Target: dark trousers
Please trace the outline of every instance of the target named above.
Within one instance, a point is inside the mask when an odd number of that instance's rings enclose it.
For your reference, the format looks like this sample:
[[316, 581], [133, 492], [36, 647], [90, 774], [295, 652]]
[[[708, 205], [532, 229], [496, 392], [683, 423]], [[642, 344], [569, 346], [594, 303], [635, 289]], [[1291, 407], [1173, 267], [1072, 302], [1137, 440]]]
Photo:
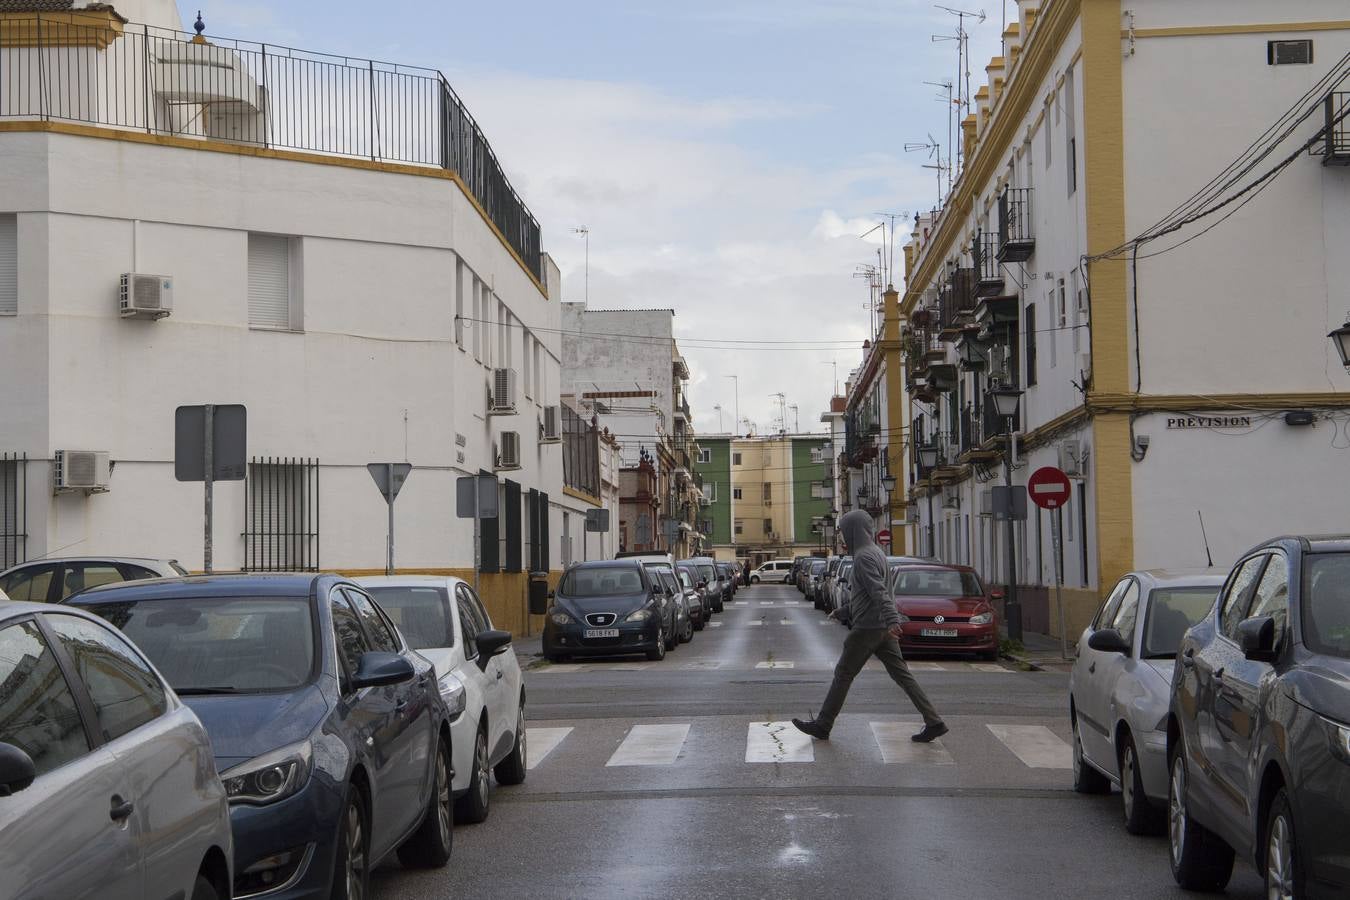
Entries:
[[833, 680], [824, 703], [815, 721], [827, 728], [831, 728], [844, 702], [852, 682], [870, 658], [874, 656], [882, 662], [891, 677], [904, 691], [922, 716], [925, 725], [934, 725], [943, 721], [904, 661], [897, 641], [883, 628], [854, 628], [846, 636], [840, 658], [835, 668]]

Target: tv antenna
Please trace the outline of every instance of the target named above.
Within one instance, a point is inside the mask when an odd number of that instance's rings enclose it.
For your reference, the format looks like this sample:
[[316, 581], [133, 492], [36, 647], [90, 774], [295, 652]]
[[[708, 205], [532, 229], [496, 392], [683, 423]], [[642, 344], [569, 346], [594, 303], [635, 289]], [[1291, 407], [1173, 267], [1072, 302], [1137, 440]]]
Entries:
[[[947, 147], [955, 147], [953, 133], [954, 127], [959, 129], [961, 123], [953, 121], [960, 111], [959, 101], [955, 99], [953, 92], [954, 88], [952, 80], [944, 80], [939, 82], [927, 81], [922, 83], [939, 88], [941, 92], [935, 98], [946, 105], [948, 125], [948, 138]], [[948, 176], [948, 193], [952, 188], [952, 179], [949, 165]]]
[[904, 152], [928, 151], [928, 158], [933, 162], [923, 165], [924, 168], [935, 169], [937, 177], [938, 207], [942, 206], [943, 196], [943, 173], [952, 171], [949, 161], [944, 163], [941, 152], [942, 146], [929, 132], [927, 142], [910, 142], [903, 145]]
[[[983, 10], [972, 11], [936, 4], [935, 8], [946, 11], [959, 19], [955, 35], [931, 35], [932, 42], [940, 42], [955, 41], [958, 46], [958, 63], [955, 83], [958, 106], [958, 119], [970, 110], [970, 81], [969, 34], [965, 28], [965, 18], [972, 18], [983, 24], [987, 17]], [[951, 159], [959, 159], [962, 140], [961, 130], [957, 128], [955, 134], [955, 152]], [[961, 81], [964, 72], [964, 87]]]
[[889, 221], [889, 233], [883, 231], [883, 242], [886, 246], [887, 263], [886, 268], [886, 282], [888, 286], [894, 284], [894, 249], [896, 233], [896, 228], [895, 224], [898, 219], [908, 219], [911, 214], [905, 210], [897, 213], [879, 212], [873, 214]]
[[869, 326], [871, 333], [875, 333], [875, 317], [881, 285], [882, 272], [879, 265], [865, 264], [860, 264], [856, 266], [852, 277], [867, 280], [869, 288], [869, 299], [865, 307], [869, 312]]

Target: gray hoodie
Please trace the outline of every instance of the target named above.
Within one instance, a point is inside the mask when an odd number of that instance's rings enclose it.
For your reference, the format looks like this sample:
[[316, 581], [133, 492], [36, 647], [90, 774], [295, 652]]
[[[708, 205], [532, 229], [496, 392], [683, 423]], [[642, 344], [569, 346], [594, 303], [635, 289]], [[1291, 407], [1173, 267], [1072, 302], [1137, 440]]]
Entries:
[[901, 622], [888, 587], [889, 564], [884, 553], [874, 541], [872, 516], [861, 510], [854, 510], [845, 514], [839, 521], [839, 529], [850, 552], [854, 558], [848, 615], [854, 628], [887, 628]]

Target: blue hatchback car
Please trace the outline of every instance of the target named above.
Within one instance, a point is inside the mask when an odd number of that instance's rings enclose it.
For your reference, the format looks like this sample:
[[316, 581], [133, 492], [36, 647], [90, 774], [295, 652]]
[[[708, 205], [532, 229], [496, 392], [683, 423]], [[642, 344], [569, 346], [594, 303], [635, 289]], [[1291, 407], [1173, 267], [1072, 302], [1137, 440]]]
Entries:
[[90, 610], [120, 628], [146, 654], [206, 727], [229, 800], [234, 844], [235, 898], [364, 898], [370, 870], [394, 850], [407, 866], [444, 866], [452, 847], [451, 753], [449, 724], [431, 664], [409, 649], [387, 617], [360, 587], [334, 575], [208, 575], [109, 585], [75, 595], [67, 602]]

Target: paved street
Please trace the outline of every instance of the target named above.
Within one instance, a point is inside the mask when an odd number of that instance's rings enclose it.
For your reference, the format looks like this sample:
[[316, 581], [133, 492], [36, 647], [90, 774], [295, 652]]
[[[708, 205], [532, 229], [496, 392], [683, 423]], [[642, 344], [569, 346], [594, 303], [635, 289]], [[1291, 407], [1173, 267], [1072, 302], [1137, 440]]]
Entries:
[[[917, 661], [914, 666], [952, 731], [930, 747], [913, 746], [908, 735], [920, 725], [901, 694], [873, 663], [858, 680], [829, 743], [812, 743], [789, 725], [790, 717], [811, 714], [823, 697], [843, 629], [828, 623], [789, 586], [761, 585], [743, 591], [715, 624], [660, 663], [623, 660], [544, 665], [528, 671], [530, 770], [525, 786], [496, 789], [488, 823], [457, 828], [452, 866], [445, 872], [407, 873], [392, 862], [376, 874], [374, 895], [382, 900], [442, 897], [802, 897], [844, 893], [860, 897], [1183, 897], [1168, 873], [1165, 839], [1129, 837], [1122, 826], [1118, 797], [1081, 797], [1071, 791], [1064, 673], [1014, 671], [1010, 666], [948, 661]], [[1261, 886], [1249, 867], [1238, 866], [1228, 897], [1258, 898]]]

